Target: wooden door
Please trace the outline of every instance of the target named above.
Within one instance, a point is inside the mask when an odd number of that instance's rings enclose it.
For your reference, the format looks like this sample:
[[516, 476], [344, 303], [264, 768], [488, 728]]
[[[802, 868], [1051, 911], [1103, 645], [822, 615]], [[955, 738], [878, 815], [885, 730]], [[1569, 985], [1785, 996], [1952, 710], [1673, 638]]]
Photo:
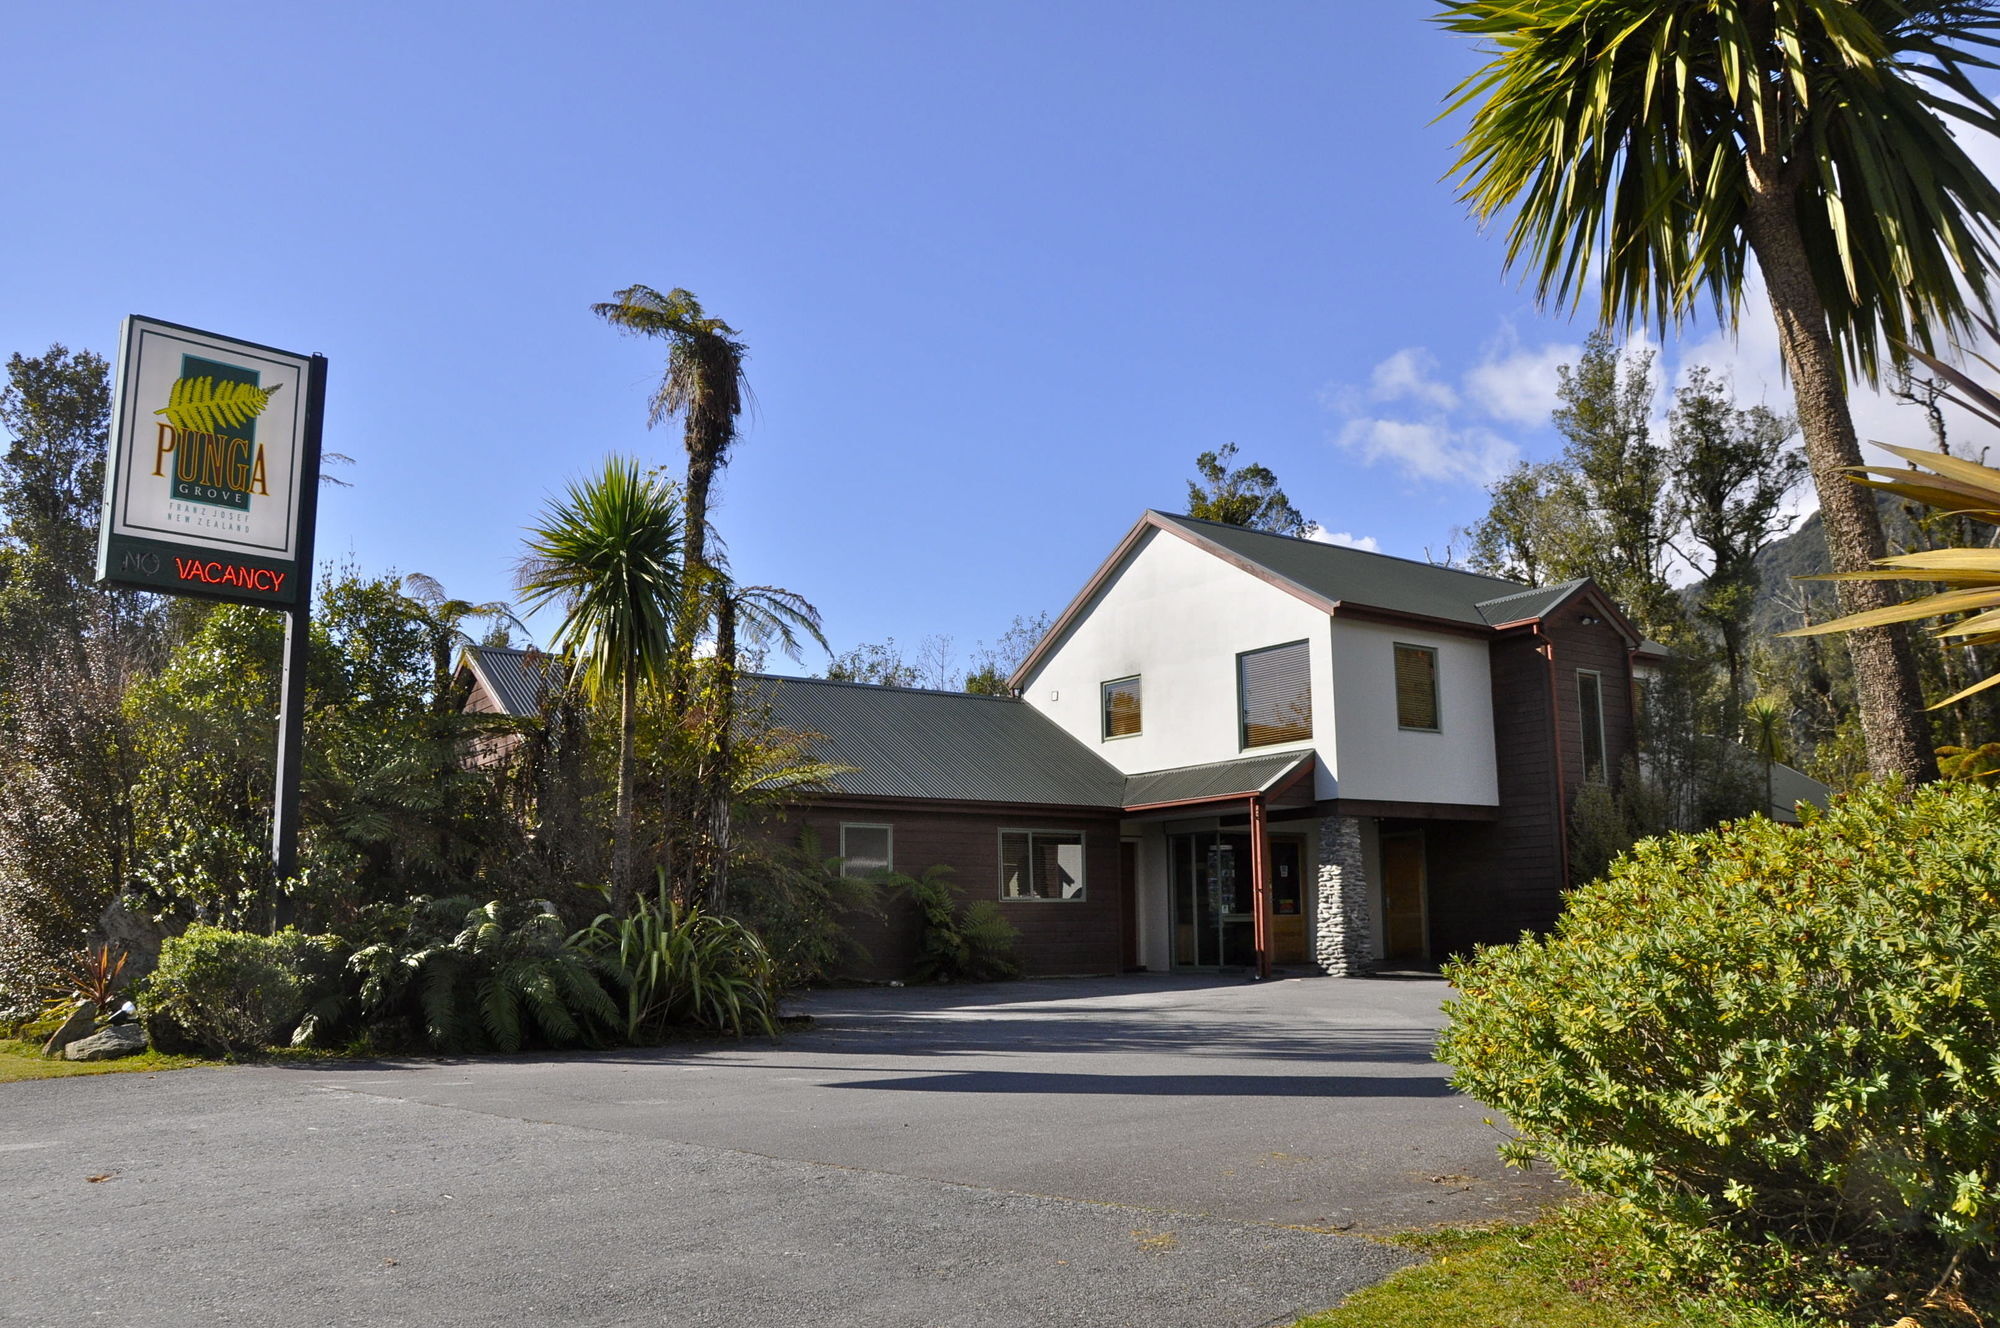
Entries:
[[1273, 962], [1283, 965], [1307, 963], [1306, 924], [1303, 909], [1305, 894], [1303, 878], [1303, 841], [1279, 838], [1270, 842], [1270, 931]]
[[1379, 841], [1385, 908], [1385, 945], [1387, 957], [1392, 960], [1420, 960], [1428, 957], [1425, 899], [1425, 866], [1424, 843], [1421, 832], [1383, 835]]

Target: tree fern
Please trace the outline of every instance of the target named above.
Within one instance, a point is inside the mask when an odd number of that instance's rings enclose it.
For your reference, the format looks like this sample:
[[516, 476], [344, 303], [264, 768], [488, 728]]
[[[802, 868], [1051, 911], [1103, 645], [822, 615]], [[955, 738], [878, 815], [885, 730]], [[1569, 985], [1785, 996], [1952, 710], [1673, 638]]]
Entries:
[[261, 415], [273, 394], [282, 388], [282, 382], [267, 389], [244, 383], [203, 377], [177, 379], [170, 390], [168, 404], [152, 413], [165, 416], [176, 428], [213, 433], [245, 424]]

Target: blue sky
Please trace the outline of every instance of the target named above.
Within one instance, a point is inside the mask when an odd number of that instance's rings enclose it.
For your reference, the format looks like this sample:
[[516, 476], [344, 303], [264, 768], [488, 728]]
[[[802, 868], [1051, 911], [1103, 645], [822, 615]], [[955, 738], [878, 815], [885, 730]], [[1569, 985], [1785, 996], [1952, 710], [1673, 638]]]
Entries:
[[[1552, 371], [1582, 341], [1584, 322], [1540, 315], [1443, 182], [1454, 134], [1433, 117], [1474, 53], [1425, 21], [1427, 4], [366, 4], [335, 5], [36, 5], [9, 15], [9, 78], [1, 85], [0, 350], [39, 351], [55, 340], [112, 354], [121, 316], [142, 313], [331, 358], [327, 445], [356, 459], [322, 503], [321, 557], [436, 576], [456, 596], [506, 597], [522, 531], [552, 494], [614, 450], [679, 467], [678, 431], [644, 428], [662, 348], [615, 334], [588, 307], [630, 283], [687, 287], [744, 334], [756, 401], [715, 513], [741, 580], [795, 588], [822, 608], [834, 644], [946, 634], [964, 651], [1022, 614], [1059, 610], [1144, 507], [1179, 508], [1196, 453], [1234, 440], [1327, 529], [1419, 558], [1483, 511], [1482, 483], [1518, 456], [1546, 456]], [[1751, 309], [1740, 348], [1698, 330], [1668, 355], [1733, 365], [1741, 395], [1782, 402], [1761, 309]]]

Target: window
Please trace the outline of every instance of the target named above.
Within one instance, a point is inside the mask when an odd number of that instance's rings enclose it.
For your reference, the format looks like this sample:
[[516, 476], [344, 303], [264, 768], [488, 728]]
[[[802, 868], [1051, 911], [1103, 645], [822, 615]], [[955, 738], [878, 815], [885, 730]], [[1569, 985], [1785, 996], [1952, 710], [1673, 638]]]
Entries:
[[1394, 647], [1396, 701], [1398, 725], [1400, 729], [1435, 732], [1441, 730], [1437, 676], [1437, 652], [1435, 648], [1397, 643]]
[[1603, 715], [1601, 675], [1597, 672], [1581, 670], [1577, 672], [1579, 711], [1582, 739], [1584, 773], [1586, 780], [1601, 781], [1605, 779], [1606, 746]]
[[1138, 735], [1141, 731], [1141, 681], [1138, 676], [1102, 683], [1103, 717], [1103, 739]]
[[852, 824], [843, 823], [840, 828], [841, 875], [848, 877], [864, 877], [892, 869], [893, 828], [886, 825]]
[[1033, 830], [1004, 830], [1000, 832], [1001, 860], [1001, 898], [1013, 900], [1083, 900], [1085, 896], [1084, 861], [1084, 837], [1082, 833]]
[[1238, 655], [1241, 746], [1250, 748], [1311, 738], [1312, 734], [1311, 697], [1308, 642], [1302, 641]]

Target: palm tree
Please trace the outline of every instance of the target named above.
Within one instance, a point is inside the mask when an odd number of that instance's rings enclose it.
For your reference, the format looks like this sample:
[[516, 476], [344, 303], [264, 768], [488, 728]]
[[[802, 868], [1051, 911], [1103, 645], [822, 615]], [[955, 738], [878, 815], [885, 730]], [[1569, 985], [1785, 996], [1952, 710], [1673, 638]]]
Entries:
[[649, 428], [676, 415], [682, 416], [687, 462], [684, 502], [686, 514], [684, 564], [691, 577], [690, 588], [700, 594], [705, 588], [700, 582], [709, 568], [707, 553], [709, 493], [716, 473], [725, 465], [736, 437], [736, 423], [748, 394], [742, 367], [747, 349], [728, 324], [706, 315], [695, 296], [679, 287], [664, 295], [641, 284], [614, 293], [614, 301], [594, 304], [592, 312], [631, 334], [660, 337], [668, 341], [668, 365], [650, 404]]
[[676, 653], [675, 613], [684, 596], [684, 568], [680, 559], [683, 530], [682, 502], [671, 481], [642, 471], [636, 460], [608, 458], [600, 475], [585, 483], [572, 483], [564, 500], [551, 502], [528, 535], [527, 551], [518, 564], [517, 585], [527, 610], [554, 603], [565, 612], [554, 638], [554, 647], [575, 657], [581, 680], [593, 699], [601, 700], [616, 689], [621, 713], [612, 891], [614, 905], [621, 909], [634, 890], [634, 752], [638, 690], [659, 679]]
[[[1861, 571], [1885, 550], [1873, 500], [1843, 478], [1862, 461], [1846, 400], [1843, 364], [1874, 382], [1886, 344], [1931, 349], [1933, 332], [1961, 333], [1973, 308], [1990, 308], [1987, 274], [2000, 195], [1948, 131], [1945, 119], [2000, 133], [2000, 114], [1967, 73], [1990, 64], [1958, 48], [1996, 45], [1994, 0], [1445, 0], [1440, 23], [1491, 43], [1492, 60], [1453, 91], [1450, 112], [1476, 105], [1454, 171], [1475, 214], [1484, 221], [1510, 209], [1507, 262], [1530, 270], [1540, 299], [1574, 307], [1594, 279], [1605, 325], [1679, 324], [1705, 294], [1721, 321], [1734, 325], [1751, 256], [1763, 274], [1836, 570]], [[1872, 771], [1921, 781], [1937, 774], [1909, 645], [1901, 627], [1881, 627], [1849, 637]], [[1891, 600], [1880, 582], [1844, 582], [1843, 605], [1851, 614]]]
[[449, 596], [440, 581], [421, 572], [407, 574], [402, 581], [403, 594], [412, 604], [412, 616], [429, 639], [434, 675], [432, 710], [439, 714], [457, 714], [466, 700], [454, 684], [453, 665], [455, 652], [462, 647], [479, 644], [463, 625], [468, 620], [490, 623], [492, 632], [530, 634], [509, 603], [499, 600], [477, 603]]

